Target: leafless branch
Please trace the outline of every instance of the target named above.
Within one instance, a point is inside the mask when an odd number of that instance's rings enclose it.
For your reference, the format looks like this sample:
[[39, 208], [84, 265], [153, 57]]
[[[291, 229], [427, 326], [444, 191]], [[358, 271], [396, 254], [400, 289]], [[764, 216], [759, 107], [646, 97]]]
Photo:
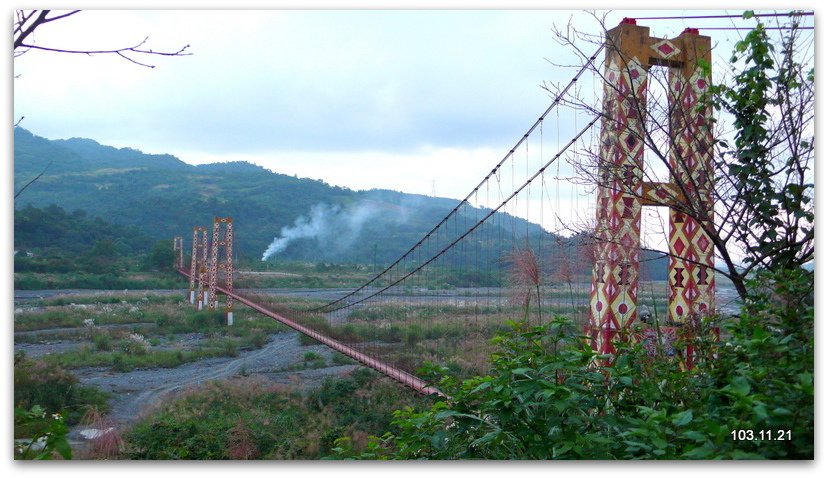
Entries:
[[[649, 196], [647, 202], [669, 207], [694, 219], [710, 238], [719, 258], [727, 267], [714, 269], [731, 279], [744, 298], [744, 281], [754, 268], [766, 266], [771, 257], [751, 257], [753, 245], [760, 243], [763, 237], [750, 220], [758, 214], [756, 204], [750, 200], [751, 192], [733, 176], [731, 169], [736, 160], [732, 152], [715, 149], [720, 139], [732, 137], [732, 133], [721, 126], [722, 121], [714, 121], [710, 137], [706, 134], [693, 136], [686, 145], [677, 140], [681, 131], [670, 130], [692, 124], [699, 112], [682, 109], [678, 101], [666, 101], [676, 80], [668, 69], [652, 68], [649, 75], [651, 97], [647, 103], [632, 100], [629, 104], [633, 116], [628, 123], [619, 122], [605, 105], [597, 104], [590, 98], [581, 98], [576, 94], [567, 97], [566, 104], [590, 113], [601, 115], [603, 125], [644, 143], [650, 161], [668, 176], [663, 177], [645, 164], [640, 172], [645, 182], [672, 184], [675, 190], [660, 202]], [[791, 187], [809, 190], [811, 195], [807, 213], [813, 213], [812, 187], [814, 103], [813, 88], [800, 71], [799, 89], [781, 89], [773, 103], [771, 131], [766, 144], [761, 145], [770, 164], [768, 169], [778, 191]], [[600, 156], [600, 145], [596, 150], [584, 152], [573, 166], [590, 183], [645, 200], [644, 193], [624, 186], [625, 169]], [[803, 263], [812, 258], [813, 244], [813, 224], [804, 222], [803, 214], [790, 213], [800, 206], [784, 199], [785, 214], [779, 214], [775, 227], [788, 244], [776, 252], [799, 248], [795, 259]], [[580, 62], [587, 64], [578, 43], [608, 42], [606, 51], [619, 53], [602, 21], [598, 20], [605, 34], [603, 39], [567, 28], [555, 31], [559, 43], [575, 49], [581, 55]], [[792, 56], [805, 57], [799, 64], [814, 64], [808, 44], [799, 52], [791, 38], [781, 37], [778, 43], [782, 46], [778, 54], [780, 68], [792, 69]], [[714, 159], [710, 165], [699, 172], [691, 171], [682, 159], [686, 149], [713, 151]], [[604, 65], [595, 64], [590, 71], [603, 84], [604, 94], [620, 96], [616, 85], [605, 78]], [[630, 75], [628, 59], [622, 58], [620, 75]], [[597, 240], [607, 240], [598, 229], [590, 231]], [[708, 205], [711, 196], [716, 206], [711, 212]], [[553, 86], [543, 85], [551, 94], [557, 89]]]
[[138, 59], [142, 56], [161, 56], [172, 57], [193, 55], [188, 51], [190, 44], [174, 51], [158, 51], [144, 47], [150, 37], [145, 37], [142, 41], [133, 46], [108, 49], [90, 49], [78, 50], [38, 45], [33, 42], [26, 41], [37, 28], [47, 23], [62, 19], [77, 14], [81, 10], [76, 10], [49, 17], [51, 10], [41, 10], [25, 11], [17, 10], [14, 34], [14, 56], [17, 57], [31, 50], [37, 50], [61, 53], [90, 55], [105, 54], [114, 54], [130, 62], [143, 67], [154, 68], [155, 66]]
[[42, 177], [53, 163], [53, 160], [51, 160], [42, 171], [36, 176], [28, 182], [17, 191], [14, 196], [15, 199], [32, 184]]

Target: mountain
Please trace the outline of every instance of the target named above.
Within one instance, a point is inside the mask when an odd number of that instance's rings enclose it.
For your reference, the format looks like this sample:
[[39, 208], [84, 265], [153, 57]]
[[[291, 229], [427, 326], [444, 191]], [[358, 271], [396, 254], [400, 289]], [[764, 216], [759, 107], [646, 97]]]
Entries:
[[[236, 256], [243, 260], [259, 260], [266, 253], [276, 259], [321, 262], [389, 263], [405, 252], [456, 206], [459, 201], [379, 189], [359, 191], [328, 185], [322, 181], [279, 174], [246, 162], [189, 165], [170, 155], [145, 154], [135, 149], [106, 146], [89, 139], [47, 140], [17, 126], [14, 131], [14, 183], [16, 191], [46, 168], [46, 173], [15, 200], [15, 216], [29, 206], [43, 209], [55, 204], [67, 212], [81, 210], [90, 217], [117, 225], [111, 231], [131, 231], [131, 235], [155, 240], [183, 236], [188, 250], [194, 225], [211, 226], [214, 216], [230, 216], [234, 218]], [[465, 241], [448, 260], [457, 265], [468, 265], [481, 258], [498, 258], [525, 242], [527, 232], [530, 244], [547, 243], [543, 256], [554, 254], [555, 247], [570, 247], [569, 256], [578, 246], [573, 240], [563, 240], [543, 231], [539, 226], [506, 214], [498, 213], [479, 228], [475, 240]], [[489, 212], [465, 204], [447, 233], [433, 234], [429, 240], [431, 254], [438, 251]], [[650, 278], [663, 278], [666, 272], [665, 260], [644, 262]], [[27, 217], [49, 217], [46, 213], [38, 216], [28, 209]], [[524, 231], [513, 242], [514, 231]], [[25, 247], [16, 237], [15, 244]], [[134, 244], [126, 237], [122, 242]]]
[[[106, 146], [89, 139], [47, 140], [19, 127], [14, 130], [14, 182], [16, 191], [50, 165], [44, 175], [27, 189], [14, 203], [18, 211], [28, 205], [41, 208], [55, 204], [68, 211], [79, 210], [117, 225], [135, 227], [152, 239], [167, 239], [181, 234], [189, 245], [193, 225], [211, 225], [214, 216], [233, 216], [236, 230], [236, 252], [243, 258], [260, 258], [283, 229], [292, 240], [275, 256], [287, 259], [350, 262], [392, 261], [417, 241], [457, 204], [457, 200], [416, 195], [384, 190], [356, 191], [329, 185], [321, 181], [274, 173], [256, 165], [240, 162], [200, 165], [189, 165], [170, 155], [149, 155], [134, 149]], [[502, 214], [501, 227], [528, 229], [537, 234], [541, 228]], [[469, 207], [467, 224], [483, 213]]]

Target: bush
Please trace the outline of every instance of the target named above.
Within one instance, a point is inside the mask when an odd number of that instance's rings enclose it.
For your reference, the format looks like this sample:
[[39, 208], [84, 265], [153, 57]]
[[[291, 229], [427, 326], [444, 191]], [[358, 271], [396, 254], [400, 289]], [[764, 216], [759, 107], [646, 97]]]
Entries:
[[391, 410], [407, 405], [422, 403], [423, 398], [365, 369], [357, 369], [349, 376], [342, 378], [327, 378], [320, 388], [301, 394], [287, 390], [260, 378], [237, 378], [221, 382], [212, 382], [183, 393], [174, 401], [164, 404], [156, 413], [141, 420], [125, 436], [127, 458], [135, 459], [315, 459], [330, 453], [336, 438], [345, 434], [357, 448], [371, 434], [390, 428]]
[[40, 405], [47, 413], [56, 413], [61, 411], [72, 401], [73, 389], [78, 382], [77, 378], [71, 373], [56, 365], [41, 361], [30, 359], [19, 353], [15, 356], [14, 369], [14, 406], [28, 410], [35, 405]]
[[72, 458], [72, 452], [67, 438], [69, 430], [65, 423], [64, 417], [57, 413], [49, 415], [40, 405], [34, 405], [30, 410], [19, 408], [14, 408], [15, 438], [20, 433], [26, 437], [16, 441], [14, 452], [15, 459], [23, 459], [46, 460], [60, 457], [67, 460]]
[[105, 332], [95, 332], [92, 337], [92, 340], [96, 351], [111, 351], [112, 347], [109, 333]]
[[340, 353], [334, 353], [332, 356], [332, 363], [336, 365], [354, 365], [358, 363], [356, 361]]
[[122, 342], [121, 340], [120, 348], [123, 352], [129, 355], [146, 355], [148, 351], [150, 344], [142, 335], [135, 333], [130, 333]]
[[21, 353], [15, 355], [14, 364], [14, 406], [29, 411], [36, 406], [40, 407], [48, 414], [60, 413], [71, 424], [76, 423], [89, 407], [95, 407], [101, 410], [107, 410], [109, 394], [101, 391], [96, 387], [80, 385], [76, 377], [70, 372], [55, 364], [43, 361], [30, 359]]
[[257, 349], [263, 348], [269, 340], [267, 335], [263, 331], [257, 330], [252, 333], [249, 340], [252, 346]]
[[307, 351], [309, 352], [305, 352], [304, 357], [303, 356], [305, 362], [308, 362], [317, 360], [322, 358], [318, 353], [311, 351]]

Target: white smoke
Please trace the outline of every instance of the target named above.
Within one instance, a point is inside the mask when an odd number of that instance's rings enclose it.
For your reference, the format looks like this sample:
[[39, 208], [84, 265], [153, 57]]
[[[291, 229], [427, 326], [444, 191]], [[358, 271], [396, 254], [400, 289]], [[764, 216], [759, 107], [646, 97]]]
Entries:
[[312, 207], [308, 216], [301, 216], [297, 218], [292, 226], [283, 227], [279, 236], [274, 239], [262, 256], [262, 262], [285, 250], [291, 242], [300, 239], [316, 239], [320, 245], [329, 249], [342, 250], [350, 245], [359, 235], [363, 226], [376, 212], [377, 208], [373, 202], [362, 201], [344, 210], [337, 206], [329, 206], [321, 203]]

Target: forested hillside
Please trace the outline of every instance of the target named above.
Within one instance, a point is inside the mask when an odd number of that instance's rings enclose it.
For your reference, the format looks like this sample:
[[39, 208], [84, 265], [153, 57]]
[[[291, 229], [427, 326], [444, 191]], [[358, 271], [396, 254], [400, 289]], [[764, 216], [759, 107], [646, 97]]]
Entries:
[[[171, 239], [175, 235], [185, 236], [188, 246], [193, 225], [210, 225], [214, 216], [233, 216], [236, 230], [236, 252], [241, 260], [259, 260], [275, 239], [288, 230], [293, 236], [271, 257], [276, 260], [316, 262], [389, 263], [413, 245], [458, 203], [456, 199], [437, 198], [380, 189], [357, 191], [329, 185], [321, 181], [275, 173], [250, 163], [237, 162], [191, 166], [170, 155], [145, 154], [134, 149], [105, 146], [89, 139], [47, 140], [19, 127], [15, 131], [15, 191], [46, 169], [45, 174], [23, 192], [15, 202], [15, 247], [47, 247], [52, 240], [54, 247], [64, 247], [66, 242], [82, 242], [83, 232], [66, 230], [64, 237], [48, 232], [55, 224], [32, 225], [41, 217], [47, 224], [56, 211], [51, 208], [37, 214], [33, 208], [48, 208], [55, 205], [82, 220], [97, 220], [112, 224], [110, 238], [125, 253], [141, 248], [139, 242]], [[511, 230], [528, 231], [530, 236], [547, 235], [553, 245], [554, 237], [522, 219], [503, 214], [483, 227], [489, 229], [486, 236], [501, 238], [497, 243], [470, 248], [466, 253], [494, 257], [512, 248]], [[469, 207], [465, 224], [473, 224], [484, 214]], [[663, 276], [664, 265], [656, 261], [651, 265], [650, 278]]]

